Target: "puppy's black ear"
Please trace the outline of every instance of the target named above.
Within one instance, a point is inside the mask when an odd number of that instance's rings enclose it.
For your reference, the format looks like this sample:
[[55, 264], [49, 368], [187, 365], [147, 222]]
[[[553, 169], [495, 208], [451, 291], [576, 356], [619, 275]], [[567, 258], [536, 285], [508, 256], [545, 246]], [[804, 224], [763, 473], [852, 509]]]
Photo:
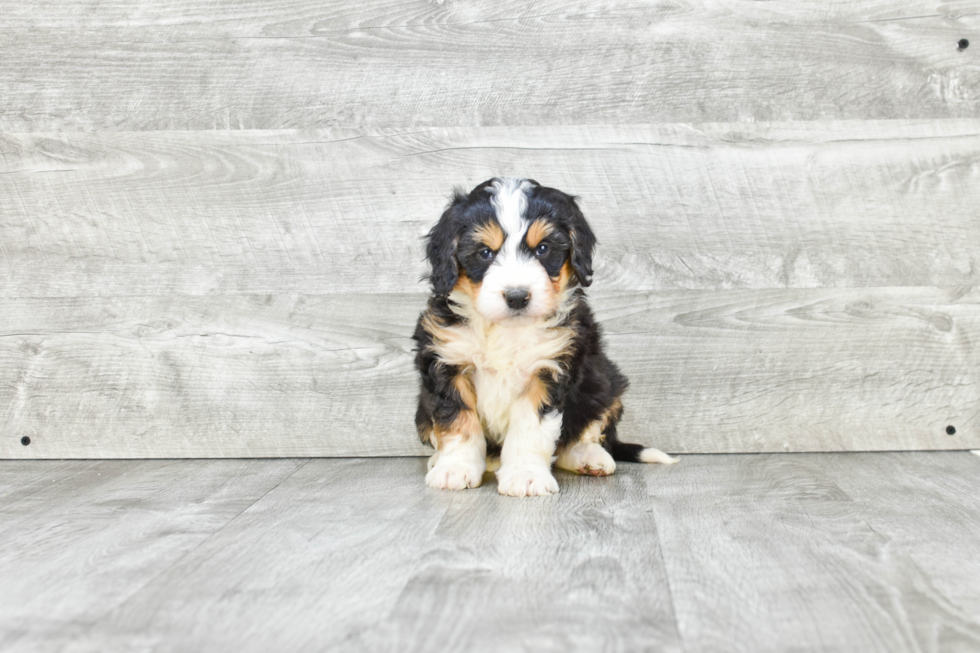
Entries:
[[570, 256], [571, 264], [580, 284], [586, 287], [592, 284], [592, 263], [594, 250], [597, 243], [596, 237], [586, 221], [584, 216], [573, 199], [570, 203], [570, 215], [569, 234], [571, 241], [571, 251]]
[[431, 229], [426, 238], [426, 256], [431, 266], [432, 271], [430, 277], [434, 294], [441, 297], [447, 296], [452, 290], [458, 278], [458, 264], [456, 255], [459, 237], [459, 222], [457, 214], [459, 208], [465, 198], [459, 191], [455, 191], [452, 201], [435, 226]]

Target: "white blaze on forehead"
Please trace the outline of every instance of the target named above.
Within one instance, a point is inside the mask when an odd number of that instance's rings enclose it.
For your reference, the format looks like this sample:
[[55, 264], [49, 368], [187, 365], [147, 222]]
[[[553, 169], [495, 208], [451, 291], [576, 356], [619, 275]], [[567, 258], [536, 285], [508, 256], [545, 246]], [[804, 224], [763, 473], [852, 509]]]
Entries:
[[523, 219], [527, 206], [527, 193], [531, 188], [531, 184], [527, 179], [513, 178], [501, 178], [494, 181], [488, 191], [492, 194], [491, 203], [495, 210], [498, 221], [501, 225], [509, 241], [519, 242], [528, 225]]
[[515, 316], [505, 301], [504, 293], [509, 289], [523, 288], [530, 292], [530, 302], [521, 314], [526, 317], [538, 318], [553, 310], [550, 299], [551, 283], [543, 266], [527, 254], [521, 255], [520, 248], [529, 224], [525, 219], [527, 207], [527, 194], [534, 186], [526, 179], [514, 178], [497, 178], [488, 190], [498, 220], [505, 233], [505, 241], [484, 276], [476, 303], [477, 311], [486, 318], [495, 322]]

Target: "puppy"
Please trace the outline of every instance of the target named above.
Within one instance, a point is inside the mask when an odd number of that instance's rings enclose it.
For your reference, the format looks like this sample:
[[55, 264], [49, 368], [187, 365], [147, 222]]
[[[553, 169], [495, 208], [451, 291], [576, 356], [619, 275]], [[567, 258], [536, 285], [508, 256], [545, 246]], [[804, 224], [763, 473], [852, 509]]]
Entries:
[[617, 461], [671, 463], [676, 461], [659, 450], [618, 441], [616, 428], [623, 412], [621, 398], [629, 383], [603, 352], [600, 330], [581, 287], [591, 285], [592, 259], [596, 239], [572, 196], [527, 179], [497, 178], [482, 183], [466, 195], [456, 191], [449, 205], [427, 237], [426, 254], [431, 267], [432, 295], [415, 328], [416, 365], [422, 379], [416, 423], [420, 439], [437, 450], [428, 462], [427, 485], [441, 490], [479, 487], [487, 467], [487, 454], [499, 455], [498, 492], [513, 496], [549, 495], [560, 490], [551, 470], [552, 465], [581, 474], [608, 475], [615, 471]]

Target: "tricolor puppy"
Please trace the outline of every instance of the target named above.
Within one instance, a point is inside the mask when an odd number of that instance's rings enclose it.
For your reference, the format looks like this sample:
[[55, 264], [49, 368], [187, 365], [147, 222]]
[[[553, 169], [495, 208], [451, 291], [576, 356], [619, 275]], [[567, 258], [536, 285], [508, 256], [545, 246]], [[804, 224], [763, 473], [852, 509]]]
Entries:
[[417, 367], [422, 379], [416, 423], [421, 440], [437, 449], [429, 461], [426, 482], [432, 488], [461, 489], [480, 486], [487, 467], [487, 453], [501, 456], [496, 473], [499, 493], [514, 496], [548, 495], [559, 491], [551, 465], [582, 474], [605, 475], [614, 473], [617, 461], [674, 463], [674, 459], [655, 449], [618, 441], [616, 428], [623, 412], [621, 398], [629, 382], [603, 352], [600, 331], [580, 286], [590, 286], [595, 237], [572, 196], [526, 179], [503, 178], [486, 181], [465, 195], [457, 191], [450, 204], [427, 237], [426, 255], [431, 265], [432, 294], [415, 330]]

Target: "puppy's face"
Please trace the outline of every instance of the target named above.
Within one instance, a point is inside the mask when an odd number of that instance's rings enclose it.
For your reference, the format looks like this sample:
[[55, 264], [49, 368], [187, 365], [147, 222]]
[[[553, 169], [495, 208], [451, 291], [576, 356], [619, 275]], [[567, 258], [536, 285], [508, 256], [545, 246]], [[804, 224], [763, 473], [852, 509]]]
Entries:
[[556, 312], [567, 289], [577, 284], [588, 286], [591, 282], [591, 263], [595, 238], [572, 197], [560, 191], [542, 186], [531, 180], [507, 178], [485, 181], [467, 195], [458, 193], [428, 237], [427, 254], [433, 270], [431, 278], [434, 292], [441, 296], [451, 296], [456, 302], [470, 302], [475, 310], [487, 320], [500, 323], [532, 320], [549, 317]]

